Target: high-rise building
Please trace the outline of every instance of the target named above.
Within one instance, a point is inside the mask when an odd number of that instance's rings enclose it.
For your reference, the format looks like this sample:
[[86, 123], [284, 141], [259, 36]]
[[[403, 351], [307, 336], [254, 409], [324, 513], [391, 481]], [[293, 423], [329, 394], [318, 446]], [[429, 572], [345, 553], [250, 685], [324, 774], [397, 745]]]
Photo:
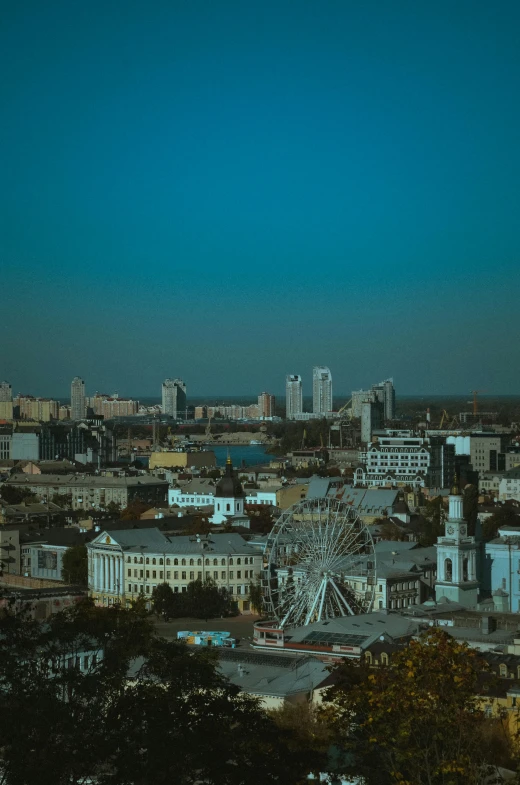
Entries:
[[262, 392], [258, 397], [259, 416], [262, 418], [272, 418], [275, 413], [275, 396], [270, 394], [266, 392]]
[[287, 419], [293, 419], [296, 414], [301, 414], [303, 410], [302, 393], [302, 379], [300, 375], [286, 375], [286, 415]]
[[322, 366], [315, 366], [313, 369], [313, 413], [321, 414], [325, 414], [332, 411], [332, 378], [329, 368]]
[[383, 403], [384, 407], [384, 414], [385, 420], [393, 420], [395, 417], [395, 390], [393, 384], [393, 378], [390, 378], [372, 386], [372, 391], [375, 392], [377, 400]]
[[80, 420], [86, 417], [85, 388], [85, 382], [80, 377], [75, 376], [71, 384], [71, 420]]
[[7, 402], [12, 401], [12, 388], [10, 383], [6, 381], [2, 381], [0, 384], [0, 402]]
[[371, 440], [373, 431], [383, 427], [384, 419], [384, 408], [382, 402], [370, 400], [364, 400], [361, 405], [361, 441], [368, 444]]
[[162, 413], [175, 418], [185, 417], [186, 409], [186, 385], [180, 378], [174, 379], [166, 379], [162, 385]]

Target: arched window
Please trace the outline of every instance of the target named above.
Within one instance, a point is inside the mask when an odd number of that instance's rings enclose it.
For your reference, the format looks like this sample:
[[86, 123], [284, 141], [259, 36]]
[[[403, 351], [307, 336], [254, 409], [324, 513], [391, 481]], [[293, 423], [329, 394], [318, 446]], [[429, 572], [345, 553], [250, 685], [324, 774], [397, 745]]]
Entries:
[[207, 557], [205, 560], [205, 565], [208, 566], [210, 565], [210, 561]]
[[159, 559], [159, 565], [163, 565], [163, 559], [161, 559], [163, 558]]
[[452, 579], [452, 561], [450, 558], [446, 558], [444, 562], [444, 580], [449, 581], [453, 580]]
[[218, 565], [218, 561], [215, 557], [215, 559], [213, 559], [213, 565], [216, 566]]
[[221, 563], [222, 566], [225, 566], [226, 565], [226, 561], [225, 558], [222, 558]]
[[228, 502], [226, 505], [226, 511], [230, 511], [230, 505]]
[[499, 668], [500, 676], [503, 677], [507, 678], [508, 673], [506, 664], [500, 664], [500, 670]]
[[202, 564], [202, 559], [199, 558], [197, 561], [197, 566], [201, 566]]
[[463, 580], [466, 581], [468, 580], [468, 558], [463, 559]]
[[155, 565], [156, 565], [156, 558], [152, 558], [152, 564]]
[[183, 558], [181, 561], [181, 566], [185, 566], [186, 564], [186, 559]]
[[141, 564], [143, 564], [143, 557], [140, 557], [139, 562]]
[[189, 562], [190, 567], [191, 566], [194, 566], [194, 560], [192, 557]]
[[174, 565], [178, 565], [179, 561], [178, 563], [178, 558], [174, 558]]
[[149, 564], [150, 562], [149, 557], [147, 557], [146, 560], [146, 564]]
[[233, 560], [232, 556], [229, 560], [229, 564], [232, 565], [233, 565]]
[[170, 558], [167, 558], [166, 561], [166, 565], [171, 565], [171, 561]]
[[387, 666], [388, 664], [388, 654], [385, 652], [384, 651], [381, 655], [381, 665], [383, 666]]
[[138, 561], [137, 557], [134, 557], [134, 564], [137, 564], [138, 562]]
[[365, 661], [370, 665], [371, 665], [373, 661], [372, 654], [370, 651], [366, 651], [365, 654]]
[[241, 563], [241, 559], [239, 556], [237, 559], [237, 565], [240, 565]]
[[218, 503], [217, 506], [217, 510], [220, 511], [220, 503]]

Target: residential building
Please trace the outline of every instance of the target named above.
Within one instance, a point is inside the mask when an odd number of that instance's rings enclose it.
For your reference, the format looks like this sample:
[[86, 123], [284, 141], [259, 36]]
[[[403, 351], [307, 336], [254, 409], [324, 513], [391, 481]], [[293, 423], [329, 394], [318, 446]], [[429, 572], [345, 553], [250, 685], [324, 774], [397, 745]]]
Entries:
[[0, 528], [0, 573], [7, 574], [20, 574], [20, 534], [18, 529], [3, 524]]
[[498, 497], [500, 501], [506, 501], [510, 499], [520, 500], [520, 468], [514, 468], [503, 473], [499, 483], [499, 492]]
[[135, 400], [116, 397], [102, 399], [99, 409], [101, 410], [94, 413], [103, 415], [105, 420], [114, 418], [115, 417], [124, 417], [137, 415], [139, 408], [139, 402]]
[[11, 475], [4, 483], [12, 487], [28, 489], [44, 502], [50, 501], [56, 496], [68, 496], [71, 509], [104, 509], [112, 502], [126, 508], [130, 502], [138, 500], [152, 505], [165, 501], [168, 489], [168, 482], [148, 475], [142, 475], [135, 477], [108, 477], [96, 475], [91, 476], [50, 474], [30, 475], [22, 473]]
[[472, 434], [470, 438], [470, 456], [473, 467], [477, 472], [498, 471], [506, 471], [506, 460], [505, 456], [508, 439], [507, 435], [489, 432], [485, 433]]
[[186, 385], [180, 378], [166, 379], [162, 385], [162, 410], [163, 414], [170, 416], [176, 419], [181, 418], [185, 418], [186, 414]]
[[365, 484], [369, 486], [406, 485], [416, 487], [425, 486], [425, 479], [430, 463], [430, 454], [427, 439], [410, 435], [395, 436], [385, 435], [380, 435], [377, 442], [371, 444], [364, 453], [360, 452], [360, 459], [366, 468], [357, 468], [354, 473], [354, 485]]
[[376, 395], [377, 399], [384, 404], [384, 417], [386, 421], [395, 419], [395, 391], [392, 378], [390, 378], [372, 386], [372, 390]]
[[258, 401], [259, 415], [261, 419], [268, 419], [272, 418], [275, 414], [275, 396], [270, 394], [266, 392], [262, 392], [258, 397]]
[[332, 377], [329, 368], [322, 366], [315, 366], [313, 369], [313, 413], [325, 415], [333, 410], [332, 383]]
[[71, 419], [71, 407], [67, 405], [61, 405], [59, 408], [59, 413], [58, 417], [60, 421], [63, 420], [67, 420]]
[[19, 395], [14, 400], [14, 407], [17, 413], [17, 418], [23, 420], [29, 420], [39, 422], [48, 422], [54, 420], [58, 420], [59, 414], [59, 401], [45, 398], [39, 398], [32, 396], [23, 396]]
[[0, 384], [0, 402], [8, 402], [13, 400], [12, 392], [12, 387], [10, 383], [6, 381], [2, 381]]
[[372, 436], [372, 432], [376, 429], [382, 428], [384, 424], [384, 406], [382, 402], [375, 400], [364, 400], [361, 405], [361, 442], [367, 444], [371, 442]]
[[11, 458], [12, 434], [10, 430], [0, 432], [0, 461], [10, 460]]
[[287, 419], [294, 419], [296, 415], [300, 415], [303, 411], [302, 386], [302, 377], [299, 375], [286, 375], [286, 415]]
[[86, 414], [85, 389], [85, 382], [80, 377], [75, 376], [71, 384], [71, 420], [80, 420], [85, 418]]
[[210, 577], [220, 587], [226, 587], [237, 603], [241, 613], [251, 612], [249, 597], [249, 586], [258, 580], [262, 567], [263, 555], [236, 533], [227, 533], [204, 536], [168, 536], [155, 528], [103, 532], [87, 546], [88, 554], [89, 593], [97, 604], [106, 606], [116, 604], [130, 605], [133, 600], [140, 596], [150, 599], [154, 588], [163, 583], [168, 583], [174, 592], [185, 592], [189, 583], [199, 579], [203, 581]]

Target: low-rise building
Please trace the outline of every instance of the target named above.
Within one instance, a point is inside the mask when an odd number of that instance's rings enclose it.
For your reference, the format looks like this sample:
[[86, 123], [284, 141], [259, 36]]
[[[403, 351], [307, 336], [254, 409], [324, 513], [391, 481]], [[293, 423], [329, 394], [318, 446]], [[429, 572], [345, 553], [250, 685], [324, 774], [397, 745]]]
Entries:
[[135, 477], [111, 477], [79, 475], [43, 474], [37, 475], [15, 474], [6, 479], [5, 484], [15, 488], [28, 490], [35, 494], [40, 501], [47, 503], [56, 495], [69, 497], [71, 509], [104, 509], [112, 502], [124, 508], [131, 502], [137, 500], [153, 505], [165, 501], [168, 489], [168, 482], [146, 475]]
[[377, 441], [368, 446], [366, 452], [359, 455], [365, 468], [359, 467], [354, 471], [354, 484], [372, 486], [403, 486], [420, 487], [425, 485], [425, 479], [430, 463], [430, 452], [427, 440], [421, 437], [409, 435], [401, 436], [379, 435]]
[[503, 473], [499, 483], [499, 501], [506, 501], [511, 499], [520, 500], [520, 468], [514, 468]]
[[207, 536], [168, 536], [156, 528], [102, 532], [87, 546], [88, 554], [89, 593], [99, 605], [119, 604], [128, 605], [139, 596], [143, 596], [149, 600], [155, 586], [167, 582], [174, 592], [185, 592], [190, 582], [211, 578], [218, 586], [225, 587], [233, 597], [242, 613], [250, 613], [249, 586], [257, 581], [262, 567], [262, 553], [247, 543], [241, 535], [234, 533], [226, 533]]

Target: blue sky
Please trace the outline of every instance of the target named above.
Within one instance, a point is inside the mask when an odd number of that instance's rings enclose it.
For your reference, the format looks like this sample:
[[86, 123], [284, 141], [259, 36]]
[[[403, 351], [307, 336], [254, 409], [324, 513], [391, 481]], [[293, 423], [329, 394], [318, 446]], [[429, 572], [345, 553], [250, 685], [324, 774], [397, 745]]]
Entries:
[[301, 373], [309, 395], [312, 364], [329, 365], [338, 394], [394, 375], [398, 393], [464, 393], [476, 387], [503, 394], [519, 392], [518, 292], [520, 261], [520, 6], [519, 2], [370, 2], [227, 2], [167, 1], [7, 2], [2, 5], [0, 31], [1, 85], [0, 278], [3, 327], [0, 372], [19, 391], [66, 396], [73, 375], [85, 377], [88, 388], [138, 395], [156, 395], [165, 376], [183, 376], [192, 395], [283, 392], [285, 373]]

